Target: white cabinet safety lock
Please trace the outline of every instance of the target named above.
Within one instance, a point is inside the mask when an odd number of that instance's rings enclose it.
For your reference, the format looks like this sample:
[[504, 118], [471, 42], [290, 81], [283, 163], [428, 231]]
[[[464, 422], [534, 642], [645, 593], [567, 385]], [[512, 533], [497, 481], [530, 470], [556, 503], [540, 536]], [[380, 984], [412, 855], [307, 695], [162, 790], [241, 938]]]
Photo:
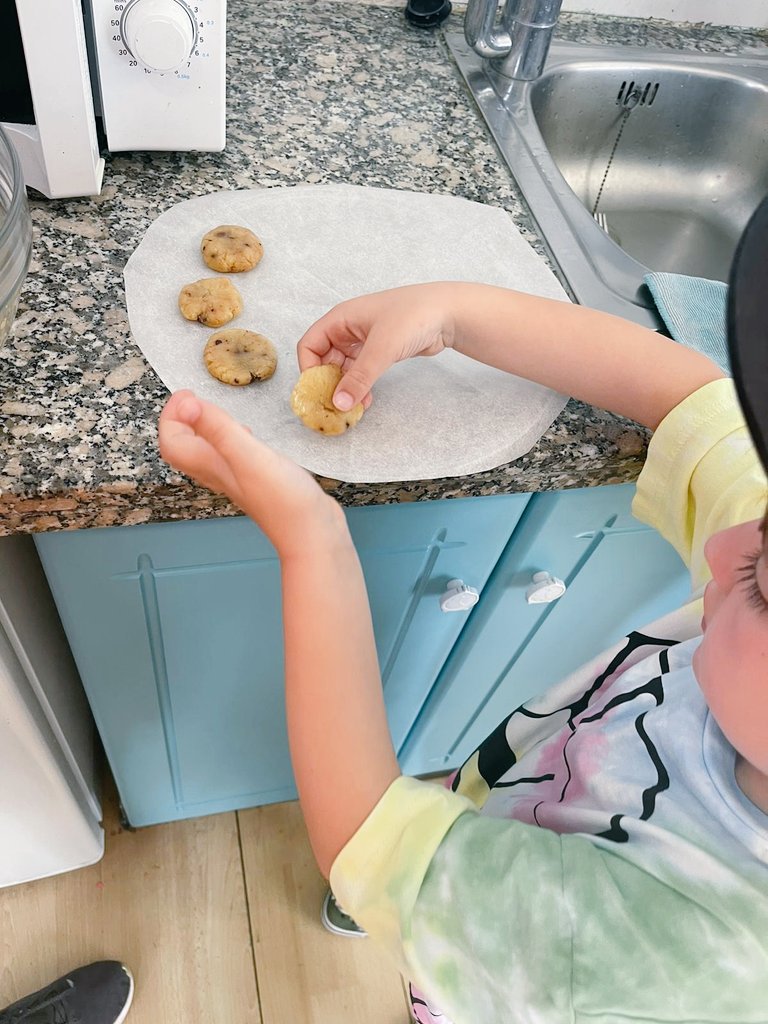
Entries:
[[533, 574], [531, 583], [526, 591], [526, 600], [528, 604], [549, 603], [554, 601], [561, 597], [566, 591], [566, 584], [560, 579], [546, 571], [540, 571]]
[[440, 607], [443, 612], [467, 611], [479, 601], [479, 593], [476, 589], [466, 585], [459, 579], [452, 579], [447, 583], [447, 588], [440, 598]]

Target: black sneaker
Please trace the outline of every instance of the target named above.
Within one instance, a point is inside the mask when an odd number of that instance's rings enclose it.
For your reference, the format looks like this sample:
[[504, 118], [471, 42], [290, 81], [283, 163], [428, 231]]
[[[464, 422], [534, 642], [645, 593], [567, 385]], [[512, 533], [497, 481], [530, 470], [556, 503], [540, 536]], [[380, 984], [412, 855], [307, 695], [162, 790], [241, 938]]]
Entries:
[[0, 1024], [122, 1024], [131, 1004], [134, 986], [133, 978], [128, 968], [116, 961], [101, 961], [76, 969], [47, 986], [0, 1011]]
[[[358, 926], [354, 920], [343, 912], [336, 901], [330, 889], [326, 892], [321, 911], [321, 921], [325, 928], [334, 934], [346, 937], [367, 937], [367, 932]], [[0, 1017], [0, 1024], [4, 1023]]]

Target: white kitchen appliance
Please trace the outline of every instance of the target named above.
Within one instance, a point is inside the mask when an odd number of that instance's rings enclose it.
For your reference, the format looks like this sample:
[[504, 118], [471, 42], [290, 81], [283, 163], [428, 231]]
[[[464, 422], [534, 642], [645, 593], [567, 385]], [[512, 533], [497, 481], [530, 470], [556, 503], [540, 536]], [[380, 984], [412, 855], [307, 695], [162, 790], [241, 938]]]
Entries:
[[104, 844], [96, 767], [94, 723], [51, 596], [30, 536], [13, 536], [0, 541], [0, 836], [0, 887], [49, 876], [93, 863], [102, 856]]
[[105, 164], [100, 155], [96, 118], [100, 118], [108, 150], [221, 151], [225, 144], [225, 70], [226, 0], [5, 0], [0, 5], [0, 30], [4, 51], [0, 69], [0, 120], [19, 153], [26, 183], [52, 198], [99, 194]]

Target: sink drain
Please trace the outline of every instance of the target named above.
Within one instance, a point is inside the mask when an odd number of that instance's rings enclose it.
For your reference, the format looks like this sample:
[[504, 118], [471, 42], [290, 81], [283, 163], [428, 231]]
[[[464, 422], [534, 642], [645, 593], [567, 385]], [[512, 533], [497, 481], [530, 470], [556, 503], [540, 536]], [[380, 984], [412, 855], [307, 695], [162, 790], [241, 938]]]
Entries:
[[647, 82], [643, 85], [634, 81], [624, 80], [619, 89], [615, 104], [627, 109], [632, 109], [636, 106], [651, 106], [656, 98], [659, 88], [659, 82]]
[[620, 116], [620, 124], [592, 210], [592, 215], [604, 231], [612, 237], [604, 214], [598, 214], [598, 208], [609, 172], [617, 149], [630, 114], [638, 106], [650, 107], [656, 99], [659, 89], [659, 82], [652, 82], [638, 83], [633, 80], [624, 80], [619, 89], [615, 103], [622, 108]]

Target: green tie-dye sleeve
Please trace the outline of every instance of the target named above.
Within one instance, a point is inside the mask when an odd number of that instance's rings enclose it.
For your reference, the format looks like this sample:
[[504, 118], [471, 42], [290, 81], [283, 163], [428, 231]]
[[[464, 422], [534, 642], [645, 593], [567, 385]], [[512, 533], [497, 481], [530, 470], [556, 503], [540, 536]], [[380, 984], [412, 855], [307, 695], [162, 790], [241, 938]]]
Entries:
[[478, 809], [468, 799], [445, 789], [442, 785], [424, 782], [403, 776], [394, 781], [366, 820], [338, 855], [331, 868], [330, 881], [336, 900], [349, 915], [384, 946], [406, 976], [410, 969], [402, 953], [403, 939], [423, 878], [440, 843], [458, 817], [468, 813], [474, 818]]
[[343, 907], [393, 956], [404, 974], [424, 991], [453, 1024], [620, 1024], [624, 1023], [755, 1024], [763, 1022], [768, 979], [768, 949], [759, 937], [768, 933], [767, 900], [722, 864], [701, 853], [700, 863], [663, 858], [659, 849], [636, 850], [581, 834], [562, 835], [512, 820], [491, 818], [469, 811], [465, 799], [425, 783], [401, 778], [335, 862], [330, 882]]
[[334, 862], [330, 882], [338, 902], [396, 962], [403, 974], [428, 993], [455, 1024], [484, 1024], [514, 1020], [507, 1014], [512, 1000], [528, 1007], [532, 999], [548, 1013], [547, 1024], [560, 1020], [570, 1004], [571, 927], [562, 887], [561, 836], [512, 821], [481, 818], [471, 801], [438, 785], [403, 777], [394, 782], [375, 809]]

